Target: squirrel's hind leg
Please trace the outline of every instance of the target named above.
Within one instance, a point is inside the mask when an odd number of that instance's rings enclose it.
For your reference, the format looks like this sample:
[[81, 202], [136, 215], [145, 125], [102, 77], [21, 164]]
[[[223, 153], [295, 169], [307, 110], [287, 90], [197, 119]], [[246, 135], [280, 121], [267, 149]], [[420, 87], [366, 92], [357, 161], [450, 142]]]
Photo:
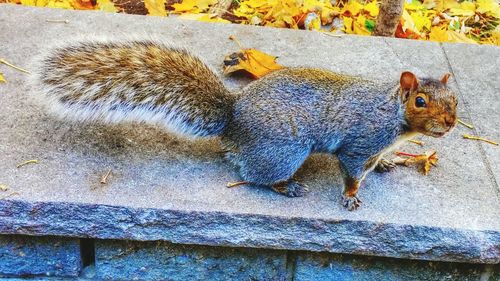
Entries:
[[267, 186], [279, 193], [291, 197], [299, 197], [304, 195], [309, 189], [292, 177], [310, 154], [311, 149], [297, 144], [274, 146], [267, 144], [260, 144], [257, 146], [247, 146], [241, 147], [235, 152], [228, 154], [230, 160], [240, 168], [240, 174], [243, 180], [259, 185]]

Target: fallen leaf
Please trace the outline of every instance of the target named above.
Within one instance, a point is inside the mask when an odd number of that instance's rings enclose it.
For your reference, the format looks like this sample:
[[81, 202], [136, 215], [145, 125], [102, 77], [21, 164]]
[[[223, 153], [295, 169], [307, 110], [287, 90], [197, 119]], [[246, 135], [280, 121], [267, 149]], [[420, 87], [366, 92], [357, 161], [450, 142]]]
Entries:
[[373, 1], [366, 5], [363, 9], [368, 12], [370, 16], [375, 17], [377, 17], [379, 13], [379, 8], [376, 0]]
[[399, 156], [391, 160], [396, 164], [407, 166], [416, 166], [424, 175], [428, 174], [432, 166], [436, 166], [438, 159], [436, 151], [428, 151], [423, 154], [418, 154], [418, 155], [401, 152], [395, 152]]
[[182, 0], [182, 2], [173, 4], [172, 7], [173, 7], [175, 12], [189, 12], [193, 13], [197, 11], [198, 10], [194, 8], [196, 5], [196, 0]]
[[[245, 71], [251, 74], [255, 78], [259, 78], [273, 71], [283, 68], [283, 66], [276, 63], [276, 57], [267, 54], [258, 50], [254, 49], [242, 49], [238, 52], [232, 53], [224, 58], [224, 74], [227, 75], [234, 72], [239, 71]], [[230, 38], [234, 40], [231, 36]]]
[[167, 16], [167, 12], [165, 6], [166, 0], [144, 0], [144, 4], [146, 8], [148, 11], [148, 15], [155, 16], [160, 16], [164, 17]]
[[6, 81], [2, 73], [0, 73], [0, 83], [6, 83]]
[[72, 0], [74, 1], [70, 1], [74, 9], [81, 10], [93, 10], [94, 8], [93, 1], [91, 0]]
[[343, 20], [344, 24], [344, 28], [343, 31], [348, 34], [353, 34], [354, 32], [352, 28], [353, 20], [353, 19], [348, 17], [344, 17]]
[[217, 3], [219, 1], [215, 0], [197, 0], [196, 2], [196, 6], [202, 11], [206, 10], [211, 6]]
[[8, 190], [10, 188], [5, 184], [0, 184], [0, 191], [3, 191], [4, 192]]
[[119, 11], [115, 6], [113, 2], [110, 1], [112, 0], [97, 0], [97, 9], [102, 11], [109, 12], [119, 12]]
[[359, 14], [364, 7], [364, 6], [355, 0], [354, 1], [350, 1], [347, 5], [345, 5], [343, 9], [343, 13], [347, 16], [355, 16]]
[[226, 23], [230, 23], [230, 21], [217, 17], [212, 17], [212, 15], [204, 13], [194, 14], [189, 13], [185, 13], [180, 15], [179, 18], [190, 20], [195, 20], [205, 22], [213, 22]]
[[449, 42], [468, 43], [474, 44], [478, 44], [477, 42], [472, 39], [468, 38], [466, 35], [455, 31], [449, 30], [447, 31], [448, 41]]
[[363, 35], [370, 35], [370, 31], [367, 30], [366, 25], [366, 17], [362, 15], [359, 15], [354, 22], [353, 27], [354, 34]]

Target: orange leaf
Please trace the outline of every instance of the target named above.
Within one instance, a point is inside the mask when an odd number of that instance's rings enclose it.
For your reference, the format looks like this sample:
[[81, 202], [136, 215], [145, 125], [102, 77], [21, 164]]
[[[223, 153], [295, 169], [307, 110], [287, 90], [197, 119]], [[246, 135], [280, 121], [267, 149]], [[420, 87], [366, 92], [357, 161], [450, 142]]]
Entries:
[[276, 57], [267, 54], [262, 52], [255, 49], [242, 49], [241, 51], [233, 53], [229, 55], [224, 58], [224, 74], [229, 74], [238, 71], [245, 71], [251, 74], [255, 78], [259, 78], [273, 71], [283, 68], [284, 67], [276, 63]]
[[[410, 154], [402, 152], [395, 152], [399, 156], [392, 160], [395, 164], [407, 166], [417, 166], [424, 175], [428, 174], [432, 166], [436, 166], [438, 159], [437, 152], [432, 150], [433, 151], [428, 151], [423, 154], [416, 155], [414, 154]], [[401, 156], [405, 156], [409, 158], [401, 157]]]

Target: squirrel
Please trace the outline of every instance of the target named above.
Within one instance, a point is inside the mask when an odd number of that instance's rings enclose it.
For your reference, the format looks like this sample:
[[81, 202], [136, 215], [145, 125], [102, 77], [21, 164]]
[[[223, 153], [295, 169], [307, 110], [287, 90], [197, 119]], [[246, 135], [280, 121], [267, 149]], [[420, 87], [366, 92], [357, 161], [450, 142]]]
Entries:
[[412, 72], [403, 72], [398, 82], [384, 83], [313, 68], [283, 68], [250, 83], [236, 93], [230, 93], [215, 73], [196, 56], [181, 48], [176, 48], [154, 40], [129, 40], [120, 42], [79, 41], [52, 49], [40, 61], [35, 78], [35, 87], [41, 91], [40, 96], [49, 109], [64, 119], [112, 123], [131, 121], [160, 125], [178, 133], [199, 137], [219, 137], [228, 159], [238, 167], [242, 179], [248, 183], [267, 186], [279, 193], [292, 197], [303, 196], [309, 188], [292, 177], [311, 153], [328, 153], [337, 156], [344, 181], [342, 204], [349, 210], [357, 209], [361, 202], [357, 195], [360, 184], [367, 174], [374, 169], [387, 172], [395, 164], [381, 157], [401, 141], [420, 134], [436, 137], [442, 137], [456, 125], [457, 96], [446, 84], [451, 74], [445, 74], [441, 79], [417, 78]]

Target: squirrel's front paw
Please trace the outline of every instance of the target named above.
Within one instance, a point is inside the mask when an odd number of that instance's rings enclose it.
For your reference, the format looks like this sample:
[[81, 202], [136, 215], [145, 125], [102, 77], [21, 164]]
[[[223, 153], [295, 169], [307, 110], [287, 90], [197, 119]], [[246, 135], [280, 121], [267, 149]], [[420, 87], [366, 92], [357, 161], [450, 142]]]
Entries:
[[362, 202], [356, 195], [350, 196], [342, 195], [343, 200], [342, 201], [343, 206], [348, 210], [351, 211], [355, 210], [359, 207]]
[[278, 183], [271, 186], [272, 189], [277, 192], [281, 194], [285, 195], [289, 197], [301, 197], [305, 195], [309, 190], [307, 186], [296, 181], [291, 179], [287, 181]]
[[396, 167], [396, 165], [393, 161], [385, 159], [381, 159], [378, 163], [376, 167], [375, 166], [375, 171], [380, 173], [387, 172], [391, 170]]

